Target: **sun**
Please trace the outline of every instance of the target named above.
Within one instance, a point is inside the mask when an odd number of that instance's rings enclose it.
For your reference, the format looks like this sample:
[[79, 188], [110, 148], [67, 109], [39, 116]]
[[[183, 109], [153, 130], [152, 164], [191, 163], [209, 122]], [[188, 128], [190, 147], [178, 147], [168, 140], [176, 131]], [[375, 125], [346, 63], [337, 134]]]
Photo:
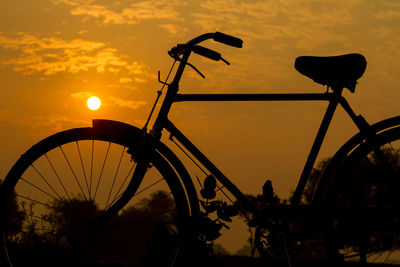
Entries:
[[95, 96], [90, 97], [87, 101], [87, 105], [89, 109], [94, 110], [98, 110], [100, 108], [101, 104], [101, 102], [99, 98]]

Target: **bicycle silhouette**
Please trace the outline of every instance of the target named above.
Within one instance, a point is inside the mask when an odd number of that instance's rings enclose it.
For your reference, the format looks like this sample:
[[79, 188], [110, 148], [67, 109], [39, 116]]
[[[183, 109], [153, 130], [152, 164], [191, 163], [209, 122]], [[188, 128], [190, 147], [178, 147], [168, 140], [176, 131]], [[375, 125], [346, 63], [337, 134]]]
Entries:
[[[371, 125], [360, 115], [356, 114], [342, 94], [345, 87], [354, 93], [357, 81], [365, 72], [366, 60], [360, 53], [329, 57], [302, 56], [296, 59], [295, 68], [304, 75], [329, 88], [325, 93], [264, 94], [178, 94], [180, 80], [186, 67], [190, 67], [203, 76], [188, 60], [192, 52], [204, 57], [229, 64], [220, 54], [197, 44], [209, 39], [238, 48], [242, 47], [242, 40], [222, 33], [216, 32], [201, 35], [184, 44], [179, 44], [167, 52], [175, 61], [167, 77], [172, 73], [175, 63], [180, 62], [171, 83], [159, 80], [163, 85], [143, 129], [122, 122], [107, 120], [93, 120], [93, 126], [62, 131], [44, 139], [33, 146], [14, 164], [1, 185], [1, 201], [2, 261], [10, 266], [40, 265], [81, 262], [85, 263], [126, 261], [140, 265], [174, 266], [204, 262], [200, 255], [206, 254], [225, 223], [244, 210], [252, 215], [248, 224], [256, 229], [255, 244], [261, 255], [285, 259], [290, 266], [299, 254], [316, 246], [328, 260], [338, 262], [353, 256], [365, 263], [368, 257], [396, 249], [400, 241], [396, 230], [399, 223], [400, 133], [400, 117], [389, 118]], [[279, 205], [273, 201], [273, 188], [268, 180], [264, 187], [265, 206], [260, 209], [243, 194], [168, 118], [173, 103], [185, 101], [325, 101], [329, 103], [294, 193], [290, 205]], [[332, 157], [320, 178], [314, 193], [312, 205], [301, 205], [302, 195], [337, 106], [341, 106], [360, 131], [347, 141]], [[195, 187], [196, 180], [170, 148], [160, 141], [163, 129], [168, 132], [172, 141], [204, 172], [203, 183], [197, 176], [201, 189]], [[153, 126], [149, 132], [147, 127], [165, 87], [167, 89]], [[216, 195], [221, 193], [228, 201], [223, 201]], [[227, 192], [237, 199], [232, 201]]]

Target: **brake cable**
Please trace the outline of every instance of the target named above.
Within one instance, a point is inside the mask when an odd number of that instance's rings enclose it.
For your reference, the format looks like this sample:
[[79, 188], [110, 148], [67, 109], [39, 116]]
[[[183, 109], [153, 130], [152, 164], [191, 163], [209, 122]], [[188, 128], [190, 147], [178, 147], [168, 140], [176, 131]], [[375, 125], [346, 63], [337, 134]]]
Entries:
[[166, 85], [168, 85], [168, 83], [167, 82], [177, 61], [176, 57], [175, 59], [173, 63], [165, 80], [166, 81], [161, 81], [160, 78], [160, 72], [158, 72], [158, 79], [159, 81], [162, 85], [161, 89], [157, 91], [157, 96], [150, 113], [146, 122], [142, 130], [145, 131], [146, 131], [147, 127], [152, 116], [156, 106], [162, 94], [162, 92]]

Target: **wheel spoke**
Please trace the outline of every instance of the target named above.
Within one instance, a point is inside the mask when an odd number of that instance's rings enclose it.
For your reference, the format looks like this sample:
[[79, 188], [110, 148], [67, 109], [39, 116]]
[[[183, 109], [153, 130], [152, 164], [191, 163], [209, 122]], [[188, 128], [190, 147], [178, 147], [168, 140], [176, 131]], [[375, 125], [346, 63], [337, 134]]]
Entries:
[[162, 181], [166, 179], [163, 177], [162, 177], [143, 189], [137, 192], [133, 197], [134, 198], [138, 196], [140, 194], [144, 192], [157, 184]]
[[[141, 190], [135, 193], [135, 195], [131, 198], [133, 199], [135, 198], [140, 194], [148, 190], [157, 184], [164, 180], [165, 180], [165, 178], [161, 178], [157, 180], [148, 186]], [[107, 207], [109, 207], [113, 205], [119, 198], [124, 193], [121, 193], [121, 194], [114, 198], [113, 202]]]
[[61, 202], [63, 201], [59, 199], [52, 195], [35, 185], [31, 183], [22, 177], [20, 177], [20, 180], [26, 183], [32, 187], [45, 194], [49, 196], [55, 200], [59, 202]]
[[88, 190], [88, 199], [91, 200], [91, 194], [87, 178], [86, 173], [86, 172], [83, 161], [81, 151], [79, 146], [78, 141], [75, 141], [77, 149], [78, 152], [81, 165], [84, 178], [87, 190]]
[[375, 255], [378, 254], [372, 262], [373, 263], [377, 262], [378, 259], [383, 255], [385, 251], [384, 250], [379, 252], [378, 252], [370, 254], [369, 256], [368, 254], [368, 258], [370, 258]]
[[125, 177], [123, 181], [120, 186], [111, 202], [111, 204], [109, 206], [113, 205], [117, 200], [121, 197], [122, 193], [120, 193], [123, 187], [126, 183], [126, 182], [131, 175], [131, 174], [133, 170], [136, 166], [136, 164], [135, 162], [129, 170], [128, 173]]
[[59, 174], [58, 173], [55, 169], [54, 166], [50, 160], [46, 152], [45, 154], [44, 154], [52, 170], [63, 189], [65, 193], [69, 199], [70, 201], [71, 199], [71, 198], [69, 194], [64, 185], [64, 184], [60, 178]]
[[114, 176], [112, 180], [112, 184], [110, 188], [106, 203], [105, 205], [106, 209], [107, 209], [111, 194], [114, 187], [115, 182], [120, 168], [122, 159], [125, 151], [126, 147], [123, 147], [123, 149], [120, 156], [116, 170]]
[[78, 179], [65, 153], [61, 146], [59, 146], [60, 150], [61, 150], [64, 157], [72, 173], [74, 178], [78, 185], [82, 194], [85, 199], [86, 200], [87, 200], [86, 196]]
[[[107, 131], [103, 132], [89, 127], [68, 130], [54, 135], [41, 141], [26, 152], [24, 157], [15, 164], [18, 170], [9, 173], [6, 178], [8, 184], [15, 184], [14, 188], [7, 188], [8, 204], [5, 228], [2, 223], [5, 238], [4, 247], [7, 249], [14, 267], [27, 266], [32, 262], [45, 266], [56, 266], [61, 259], [96, 263], [101, 262], [123, 262], [144, 265], [143, 258], [150, 253], [148, 244], [167, 241], [168, 250], [174, 250], [178, 235], [173, 234], [179, 230], [174, 223], [174, 215], [180, 210], [182, 215], [189, 215], [190, 208], [187, 204], [185, 192], [174, 170], [165, 158], [157, 152], [149, 163], [150, 168], [142, 169], [147, 171], [141, 179], [130, 180], [137, 167], [128, 148], [135, 145], [135, 139], [126, 138]], [[167, 236], [160, 236], [157, 231], [166, 231]], [[171, 240], [156, 240], [159, 238], [171, 238]], [[169, 255], [163, 262], [169, 263]], [[171, 188], [177, 189], [172, 192]]]
[[93, 199], [95, 199], [101, 182], [102, 177], [106, 163], [108, 156], [111, 144], [111, 142], [109, 142], [108, 145], [105, 157], [104, 158], [103, 164], [102, 165], [101, 170], [98, 181], [96, 187], [96, 189], [94, 194]]
[[41, 205], [47, 207], [51, 209], [56, 209], [56, 208], [50, 205], [44, 203], [40, 201], [36, 200], [33, 199], [25, 196], [20, 195], [16, 193], [15, 194], [15, 195], [23, 199], [29, 200], [30, 201]]
[[90, 179], [89, 196], [91, 196], [92, 189], [92, 185], [93, 169], [94, 153], [94, 140], [90, 140], [92, 141], [91, 148], [91, 156], [90, 173]]
[[392, 255], [393, 251], [392, 249], [388, 254], [389, 255], [385, 258], [384, 262], [385, 264], [391, 255]]
[[32, 163], [31, 165], [32, 167], [35, 171], [41, 178], [49, 187], [57, 196], [60, 200], [61, 198], [58, 194], [54, 189], [44, 177]]

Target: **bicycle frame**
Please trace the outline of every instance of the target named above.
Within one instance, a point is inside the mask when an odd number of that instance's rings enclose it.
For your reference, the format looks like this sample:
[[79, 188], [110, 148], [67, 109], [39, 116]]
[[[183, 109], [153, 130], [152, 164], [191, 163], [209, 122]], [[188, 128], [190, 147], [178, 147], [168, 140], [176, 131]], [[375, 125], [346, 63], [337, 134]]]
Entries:
[[[301, 175], [295, 192], [293, 196], [291, 204], [295, 205], [299, 203], [310, 173], [315, 162], [338, 103], [342, 106], [352, 119], [356, 125], [360, 125], [359, 119], [350, 107], [344, 97], [341, 96], [341, 92], [332, 92], [334, 93], [276, 94], [177, 94], [174, 102], [193, 101], [328, 101], [329, 104], [324, 116]], [[239, 200], [246, 203], [245, 197], [215, 165], [202, 153], [199, 150], [183, 133], [179, 131], [169, 119], [166, 119], [165, 129], [174, 137], [204, 166]]]
[[[301, 200], [301, 196], [304, 190], [330, 124], [338, 104], [340, 104], [360, 130], [364, 129], [369, 125], [361, 115], [356, 115], [342, 95], [343, 88], [333, 88], [333, 92], [317, 93], [267, 94], [178, 94], [179, 82], [191, 52], [190, 50], [185, 50], [181, 58], [175, 59], [181, 61], [175, 75], [174, 79], [168, 86], [167, 92], [157, 117], [150, 134], [153, 138], [160, 139], [162, 130], [165, 129], [170, 133], [171, 139], [174, 138], [196, 159], [234, 196], [250, 211], [254, 214], [258, 214], [258, 210], [245, 196], [215, 165], [168, 119], [168, 115], [173, 103], [177, 102], [192, 101], [328, 101], [329, 103], [312, 146], [295, 190], [292, 200], [291, 205], [299, 205]], [[204, 39], [197, 37], [186, 44], [191, 44], [192, 41], [196, 41], [193, 45]]]

